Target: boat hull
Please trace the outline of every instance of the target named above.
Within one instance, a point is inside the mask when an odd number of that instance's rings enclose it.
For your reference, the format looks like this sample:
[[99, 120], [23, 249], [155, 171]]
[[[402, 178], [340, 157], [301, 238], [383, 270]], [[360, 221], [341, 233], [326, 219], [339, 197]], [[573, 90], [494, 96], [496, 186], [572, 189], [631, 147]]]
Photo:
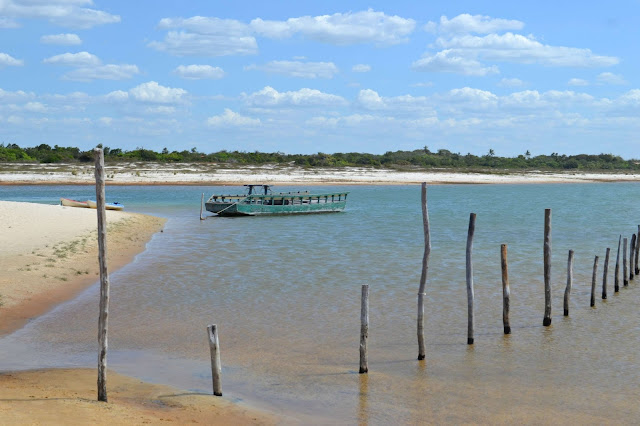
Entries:
[[61, 206], [72, 207], [88, 208], [91, 206], [89, 206], [87, 201], [80, 201], [69, 199], [64, 198], [60, 198]]
[[[116, 203], [105, 203], [105, 209], [108, 210], [114, 210], [119, 211], [123, 210], [124, 206], [122, 204]], [[89, 208], [96, 209], [97, 209], [97, 203], [96, 201], [88, 200], [87, 203]]]
[[344, 210], [346, 206], [346, 201], [331, 203], [321, 204], [285, 205], [271, 205], [249, 204], [228, 204], [219, 203], [222, 205], [215, 205], [218, 203], [207, 203], [206, 210], [221, 216], [251, 216], [274, 215], [303, 214], [340, 212]]

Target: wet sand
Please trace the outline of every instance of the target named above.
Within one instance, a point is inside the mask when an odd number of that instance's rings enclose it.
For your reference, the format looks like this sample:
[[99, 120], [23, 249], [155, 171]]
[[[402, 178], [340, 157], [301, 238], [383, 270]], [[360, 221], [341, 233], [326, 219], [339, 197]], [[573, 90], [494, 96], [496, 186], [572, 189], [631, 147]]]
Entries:
[[[108, 379], [109, 404], [96, 402], [96, 371], [90, 369], [54, 370], [0, 373], [0, 424], [135, 424], [174, 421], [180, 423], [231, 424], [274, 424], [274, 418], [253, 409], [242, 408], [222, 398], [187, 393], [167, 387], [143, 383], [137, 380], [109, 372]], [[62, 302], [71, 299], [98, 279], [96, 210], [48, 205], [0, 201], [0, 245], [2, 252], [0, 259], [0, 335], [9, 333]], [[107, 211], [108, 237], [107, 248], [109, 271], [113, 272], [133, 260], [134, 256], [143, 251], [148, 240], [163, 228], [166, 219], [141, 214]]]

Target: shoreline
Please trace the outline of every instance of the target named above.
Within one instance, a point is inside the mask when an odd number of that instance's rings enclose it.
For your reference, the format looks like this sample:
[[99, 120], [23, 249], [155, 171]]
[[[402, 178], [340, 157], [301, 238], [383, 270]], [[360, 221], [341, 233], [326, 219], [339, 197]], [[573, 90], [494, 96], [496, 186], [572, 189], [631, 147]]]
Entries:
[[[190, 392], [163, 385], [147, 383], [112, 371], [108, 372], [109, 403], [97, 403], [96, 370], [84, 368], [48, 368], [35, 370], [15, 371], [0, 370], [0, 388], [5, 390], [0, 399], [0, 417], [4, 424], [67, 424], [83, 418], [83, 423], [132, 425], [173, 421], [180, 423], [231, 424], [275, 424], [282, 421], [276, 415], [210, 395]], [[98, 274], [97, 223], [95, 210], [31, 203], [0, 201], [0, 244], [3, 248], [0, 272], [0, 338], [19, 329], [32, 319], [46, 313], [61, 303], [72, 299], [99, 279]], [[112, 273], [131, 262], [138, 254], [144, 251], [149, 240], [163, 229], [166, 219], [137, 213], [107, 211], [107, 251], [109, 272]]]
[[[167, 164], [163, 163], [125, 163], [105, 165], [106, 183], [110, 185], [156, 185], [161, 186], [174, 185], [224, 186], [251, 183], [261, 183], [275, 185], [396, 185], [417, 184], [423, 182], [433, 185], [458, 184], [514, 184], [561, 183], [630, 182], [640, 182], [640, 173], [624, 172], [552, 171], [521, 171], [501, 170], [493, 172], [461, 171], [452, 171], [445, 169], [423, 170], [398, 170], [362, 167], [327, 168], [305, 168], [294, 166], [263, 165], [259, 166], [236, 166], [202, 163]], [[92, 166], [85, 164], [51, 164], [3, 163], [0, 167], [0, 185], [91, 185], [95, 183]]]

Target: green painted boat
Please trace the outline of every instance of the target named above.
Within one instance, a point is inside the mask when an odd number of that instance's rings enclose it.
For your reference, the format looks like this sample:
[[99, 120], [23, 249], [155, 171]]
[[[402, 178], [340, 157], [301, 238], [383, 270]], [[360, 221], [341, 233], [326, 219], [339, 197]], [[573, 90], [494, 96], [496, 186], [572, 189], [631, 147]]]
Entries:
[[343, 211], [346, 205], [348, 192], [312, 193], [307, 191], [289, 192], [272, 192], [270, 185], [258, 184], [243, 185], [247, 188], [247, 193], [235, 195], [212, 195], [205, 203], [206, 210], [219, 216], [243, 216], [274, 215], [319, 213], [338, 212]]

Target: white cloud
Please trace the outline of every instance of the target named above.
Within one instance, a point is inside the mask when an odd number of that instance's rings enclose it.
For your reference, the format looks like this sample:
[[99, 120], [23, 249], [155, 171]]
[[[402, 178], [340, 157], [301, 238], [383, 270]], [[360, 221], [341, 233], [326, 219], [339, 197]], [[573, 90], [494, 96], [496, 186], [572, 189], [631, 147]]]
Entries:
[[0, 29], [10, 29], [19, 28], [20, 26], [17, 22], [11, 19], [4, 17], [0, 17]]
[[266, 21], [259, 18], [252, 20], [250, 24], [253, 30], [264, 37], [280, 39], [288, 38], [296, 34], [300, 34], [313, 40], [336, 45], [348, 45], [364, 43], [375, 43], [381, 45], [392, 45], [408, 41], [407, 36], [414, 31], [415, 23], [414, 19], [407, 19], [397, 16], [392, 16], [370, 9], [365, 11], [342, 13], [336, 13], [332, 15], [308, 16], [290, 18], [285, 21]]
[[108, 101], [113, 102], [122, 102], [128, 100], [129, 96], [128, 92], [118, 90], [109, 93], [105, 95], [105, 99]]
[[176, 112], [176, 108], [171, 106], [151, 106], [153, 107], [148, 107], [145, 109], [145, 113], [149, 114], [158, 115], [171, 115], [175, 113]]
[[45, 105], [40, 102], [29, 102], [24, 105], [24, 110], [29, 112], [44, 113], [48, 111], [48, 109]]
[[589, 82], [587, 80], [578, 78], [571, 78], [568, 82], [567, 84], [570, 86], [588, 86], [589, 84]]
[[224, 113], [216, 116], [209, 117], [207, 120], [207, 125], [215, 127], [250, 127], [259, 126], [261, 123], [260, 119], [243, 116], [225, 107]]
[[139, 85], [129, 91], [129, 93], [135, 100], [144, 102], [157, 103], [174, 103], [182, 101], [187, 92], [183, 89], [179, 88], [171, 88], [162, 86], [153, 80]]
[[113, 122], [113, 118], [111, 117], [101, 117], [98, 119], [98, 123], [106, 126], [110, 126]]
[[484, 76], [499, 73], [498, 69], [495, 65], [487, 67], [475, 59], [461, 55], [452, 50], [443, 50], [431, 56], [427, 56], [417, 61], [412, 64], [412, 69], [416, 71], [457, 73], [465, 75], [476, 76]]
[[352, 67], [352, 71], [354, 72], [363, 73], [371, 71], [371, 66], [366, 64], [357, 64]]
[[135, 65], [122, 64], [124, 65], [107, 64], [109, 65], [101, 65], [93, 67], [82, 67], [64, 74], [62, 78], [65, 80], [81, 81], [86, 82], [96, 80], [123, 80], [132, 78], [135, 75], [140, 74], [139, 68]]
[[82, 44], [82, 40], [80, 38], [77, 34], [57, 34], [55, 35], [45, 35], [40, 38], [40, 42], [44, 44], [67, 45], [78, 45]]
[[96, 56], [85, 51], [77, 53], [66, 53], [57, 55], [44, 59], [43, 62], [48, 64], [70, 66], [95, 66], [101, 63], [100, 59]]
[[602, 72], [597, 77], [597, 82], [601, 84], [618, 85], [625, 85], [629, 83], [620, 75], [615, 74], [610, 72]]
[[62, 26], [83, 29], [87, 29], [99, 25], [120, 22], [120, 16], [110, 14], [106, 12], [94, 9], [86, 8], [81, 6], [93, 4], [91, 0], [51, 0], [45, 1], [23, 0], [3, 0], [0, 4], [0, 11], [5, 19], [45, 19], [54, 24]]
[[461, 14], [449, 20], [446, 16], [441, 16], [439, 25], [433, 22], [427, 24], [425, 29], [429, 31], [436, 29], [446, 33], [472, 33], [487, 34], [507, 30], [520, 30], [524, 27], [524, 23], [520, 21], [496, 18], [492, 18], [488, 16], [478, 15]]
[[417, 83], [411, 84], [411, 87], [433, 87], [434, 85], [434, 83], [432, 82], [419, 82]]
[[0, 68], [6, 66], [21, 66], [25, 63], [21, 60], [16, 59], [9, 55], [5, 53], [0, 52]]
[[208, 65], [180, 65], [172, 72], [175, 74], [185, 79], [197, 80], [200, 79], [222, 79], [225, 75], [224, 71], [221, 68]]
[[357, 100], [358, 104], [367, 109], [373, 110], [380, 109], [385, 109], [386, 107], [385, 103], [376, 91], [369, 89], [364, 89], [359, 92]]
[[341, 106], [347, 104], [346, 100], [340, 96], [324, 93], [314, 89], [304, 88], [297, 91], [284, 92], [280, 92], [268, 86], [263, 89], [250, 95], [244, 95], [245, 100], [249, 105], [266, 107], [279, 106]]
[[191, 18], [165, 18], [160, 21], [158, 28], [163, 30], [180, 29], [180, 31], [169, 31], [162, 42], [154, 41], [147, 45], [161, 51], [165, 51], [176, 56], [203, 56], [210, 57], [234, 55], [248, 55], [257, 53], [257, 43], [248, 25], [235, 20], [196, 16]]
[[523, 63], [536, 63], [551, 66], [578, 67], [589, 67], [610, 66], [618, 63], [619, 59], [615, 57], [596, 55], [592, 53], [590, 49], [585, 49], [545, 45], [528, 36], [510, 33], [500, 35], [496, 34], [490, 34], [482, 37], [469, 35], [457, 36], [450, 38], [438, 38], [436, 45], [461, 56], [508, 62]]
[[12, 92], [6, 91], [0, 88], [0, 99], [2, 102], [17, 101], [21, 101], [34, 98], [36, 96], [32, 93], [27, 93], [23, 91], [18, 91]]
[[525, 85], [525, 82], [517, 78], [503, 78], [498, 84], [498, 86], [503, 87], [521, 87]]
[[288, 61], [272, 61], [263, 65], [252, 65], [245, 67], [245, 70], [250, 70], [255, 69], [271, 73], [280, 74], [292, 77], [313, 79], [318, 78], [331, 79], [334, 75], [338, 73], [338, 68], [331, 62], [310, 62]]
[[455, 89], [450, 90], [444, 97], [446, 99], [450, 102], [459, 103], [463, 103], [476, 108], [484, 108], [490, 106], [494, 106], [497, 104], [499, 97], [488, 91], [467, 87], [463, 88]]

